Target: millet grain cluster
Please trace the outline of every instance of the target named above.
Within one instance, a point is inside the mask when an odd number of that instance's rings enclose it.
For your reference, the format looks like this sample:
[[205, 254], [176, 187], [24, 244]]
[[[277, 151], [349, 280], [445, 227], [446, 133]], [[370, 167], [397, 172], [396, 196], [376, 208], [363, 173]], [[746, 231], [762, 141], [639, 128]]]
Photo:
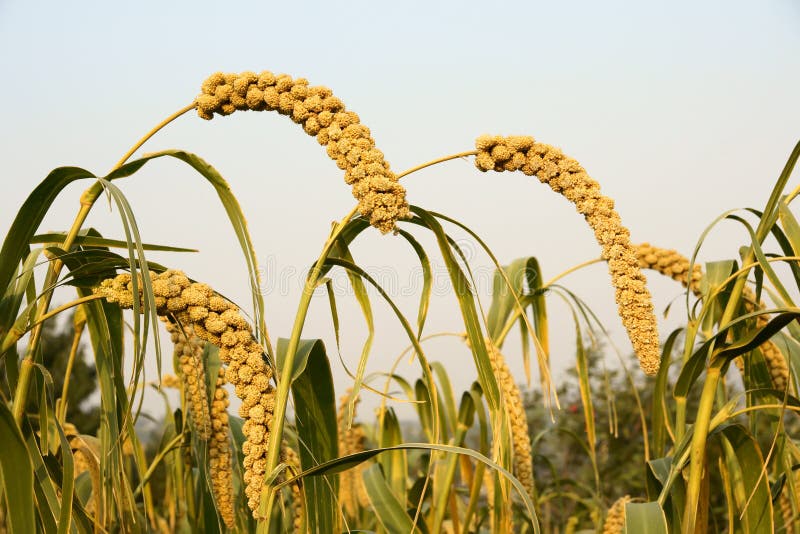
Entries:
[[615, 502], [608, 511], [603, 527], [603, 534], [620, 534], [624, 531], [625, 523], [625, 507], [627, 503], [631, 501], [631, 497], [626, 495]]
[[232, 452], [229, 434], [229, 419], [227, 410], [229, 405], [228, 393], [224, 387], [226, 382], [224, 369], [220, 368], [218, 372], [211, 404], [211, 430], [208, 442], [209, 460], [209, 469], [212, 487], [219, 514], [228, 528], [233, 528], [235, 523], [232, 460]]
[[[302, 483], [298, 480], [291, 484], [291, 504], [292, 508], [293, 530], [294, 534], [301, 534], [306, 531], [303, 526], [305, 509], [304, 506]], [[291, 448], [284, 439], [281, 449], [281, 459], [287, 466], [291, 467], [292, 472], [287, 472], [287, 476], [294, 476], [301, 472], [301, 465], [299, 456], [295, 450]]]
[[[266, 469], [266, 455], [275, 401], [275, 392], [272, 384], [273, 370], [266, 362], [263, 349], [253, 337], [249, 323], [243, 318], [236, 306], [216, 293], [206, 284], [192, 282], [180, 271], [168, 270], [160, 274], [151, 273], [153, 291], [158, 314], [186, 327], [192, 326], [197, 337], [219, 347], [219, 358], [227, 366], [225, 379], [234, 385], [236, 394], [243, 401], [238, 413], [245, 421], [242, 429], [246, 439], [243, 445], [243, 457], [245, 490], [249, 507], [255, 512], [259, 505], [262, 485]], [[124, 308], [132, 308], [134, 300], [133, 288], [130, 274], [125, 273], [103, 281], [94, 291]], [[141, 283], [139, 283], [140, 294], [136, 297], [141, 300]]]
[[185, 393], [188, 401], [194, 429], [198, 438], [204, 441], [209, 439], [211, 428], [208, 395], [206, 384], [205, 367], [202, 357], [205, 342], [195, 335], [185, 335], [178, 325], [165, 321], [166, 327], [174, 346], [174, 355], [179, 365]]
[[608, 263], [620, 316], [644, 371], [650, 375], [657, 373], [660, 363], [658, 329], [651, 298], [629, 238], [629, 231], [623, 225], [611, 199], [601, 194], [599, 184], [591, 178], [577, 161], [565, 155], [557, 148], [537, 142], [530, 136], [481, 136], [476, 141], [477, 154], [474, 162], [480, 171], [521, 171], [528, 176], [534, 176], [568, 199], [585, 218], [602, 250], [602, 256]]
[[[690, 275], [689, 270], [689, 259], [674, 250], [655, 247], [647, 243], [635, 246], [636, 254], [641, 268], [655, 270], [677, 281], [692, 291], [698, 298], [702, 296], [700, 284], [703, 275], [702, 268], [699, 264], [695, 264]], [[790, 383], [789, 371], [785, 358], [773, 341], [768, 341], [759, 346], [775, 388], [783, 392]], [[755, 294], [746, 286], [742, 294], [744, 310], [748, 313], [765, 308], [762, 303], [757, 302]], [[768, 316], [761, 314], [756, 319], [756, 328], [763, 328], [769, 320]], [[741, 372], [745, 372], [743, 361], [740, 356], [733, 361]]]
[[404, 190], [381, 153], [376, 147], [369, 128], [360, 123], [359, 115], [346, 109], [342, 101], [325, 86], [309, 86], [307, 79], [265, 71], [260, 73], [246, 72], [238, 74], [214, 73], [203, 82], [200, 95], [195, 99], [198, 115], [209, 121], [215, 114], [228, 115], [238, 110], [274, 111], [288, 116], [327, 149], [327, 153], [345, 173], [345, 182], [352, 186], [352, 194], [358, 201], [358, 211], [383, 233], [394, 230], [397, 220], [407, 217], [409, 213]]
[[[339, 499], [348, 517], [357, 519], [359, 509], [369, 506], [369, 502], [362, 476], [362, 472], [366, 467], [365, 462], [340, 473]], [[360, 424], [353, 422], [348, 427], [346, 414], [349, 400], [352, 394], [352, 390], [348, 389], [345, 395], [341, 396], [337, 416], [339, 457], [364, 451], [366, 438], [363, 428]], [[356, 399], [356, 407], [360, 400]], [[352, 416], [355, 417], [355, 408]]]
[[486, 339], [486, 345], [491, 364], [502, 393], [508, 415], [513, 447], [513, 473], [524, 487], [530, 497], [534, 499], [534, 483], [532, 457], [532, 450], [526, 413], [521, 393], [506, 363], [504, 356], [490, 339]]

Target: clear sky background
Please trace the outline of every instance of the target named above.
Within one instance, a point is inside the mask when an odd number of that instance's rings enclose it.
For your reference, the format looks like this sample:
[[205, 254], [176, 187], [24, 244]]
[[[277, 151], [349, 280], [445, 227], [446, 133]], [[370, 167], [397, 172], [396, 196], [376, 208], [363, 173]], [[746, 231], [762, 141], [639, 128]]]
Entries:
[[[214, 71], [270, 70], [308, 78], [312, 84], [328, 85], [363, 120], [396, 172], [442, 155], [471, 149], [478, 134], [527, 134], [559, 147], [580, 161], [613, 199], [635, 242], [647, 241], [690, 254], [701, 232], [719, 213], [731, 208], [762, 207], [800, 131], [800, 5], [796, 1], [628, 2], [237, 2], [31, 2], [0, 0], [0, 97], [4, 110], [0, 125], [0, 231], [5, 232], [28, 193], [55, 167], [74, 164], [103, 175], [144, 132], [195, 97], [204, 78]], [[181, 118], [143, 147], [143, 152], [176, 147], [197, 153], [222, 171], [241, 201], [265, 272], [268, 323], [272, 337], [289, 336], [305, 268], [316, 258], [332, 222], [355, 205], [341, 173], [315, 141], [278, 114], [243, 112], [206, 122], [191, 114]], [[477, 172], [469, 161], [454, 161], [404, 179], [410, 202], [457, 218], [483, 236], [503, 263], [528, 254], [538, 256], [546, 278], [600, 254], [589, 229], [568, 203], [530, 177]], [[158, 161], [119, 185], [133, 205], [144, 241], [200, 248], [196, 255], [152, 254], [151, 259], [183, 269], [249, 308], [244, 261], [212, 188], [176, 161]], [[355, 245], [355, 260], [394, 285], [390, 289], [408, 317], [416, 317], [417, 296], [420, 285], [413, 255], [403, 240], [371, 232]], [[605, 266], [597, 265], [565, 280], [602, 318], [623, 353], [630, 351], [618, 320]], [[385, 370], [406, 342], [386, 306], [375, 299], [378, 334], [369, 370]], [[568, 309], [553, 299], [551, 311], [554, 367], [560, 371], [573, 365], [573, 332]], [[459, 389], [475, 378], [470, 355], [456, 340], [430, 342], [428, 356], [451, 367]], [[354, 367], [366, 332], [354, 301], [341, 294], [343, 359]], [[348, 383], [335, 352], [326, 298], [315, 299], [304, 336], [326, 339], [341, 393]], [[701, 261], [733, 257], [746, 236], [733, 223], [723, 223], [700, 252]], [[461, 330], [455, 300], [442, 282], [432, 305], [427, 333]], [[64, 230], [70, 226], [84, 182], [64, 191], [41, 230]], [[122, 237], [117, 214], [99, 202], [88, 222], [109, 237]], [[478, 289], [489, 303], [491, 263], [469, 244], [478, 274]], [[662, 310], [680, 291], [673, 283], [650, 276], [657, 309]], [[514, 335], [507, 351], [513, 368], [523, 379]], [[399, 370], [410, 379], [419, 375], [418, 366], [404, 364]], [[445, 272], [436, 258], [441, 283]]]

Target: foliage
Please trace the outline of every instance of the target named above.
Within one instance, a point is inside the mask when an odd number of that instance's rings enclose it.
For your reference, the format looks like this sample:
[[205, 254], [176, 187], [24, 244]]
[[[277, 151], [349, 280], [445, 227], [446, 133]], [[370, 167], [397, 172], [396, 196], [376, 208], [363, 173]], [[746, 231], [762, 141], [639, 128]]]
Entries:
[[[73, 424], [81, 434], [95, 435], [99, 425], [99, 408], [92, 398], [97, 390], [96, 368], [86, 358], [84, 346], [77, 347], [70, 373], [71, 381], [67, 396], [66, 420]], [[74, 337], [73, 314], [67, 314], [66, 320], [60, 325], [53, 321], [44, 323], [41, 342], [42, 364], [48, 371], [52, 379], [52, 386], [57, 399], [61, 398]], [[4, 396], [9, 399], [11, 394], [3, 367], [2, 387]], [[34, 398], [29, 400], [27, 411], [35, 412], [39, 402]]]
[[[0, 410], [2, 524], [13, 532], [326, 532], [360, 529], [381, 532], [540, 532], [611, 531], [624, 522], [629, 532], [798, 531], [798, 371], [800, 367], [800, 310], [792, 300], [800, 284], [800, 228], [791, 205], [800, 189], [786, 189], [800, 152], [796, 147], [763, 209], [724, 213], [703, 233], [693, 254], [668, 268], [654, 253], [640, 259], [610, 200], [574, 159], [529, 137], [484, 137], [472, 149], [394, 174], [365, 126], [327, 89], [281, 74], [212, 75], [199, 98], [155, 127], [104, 176], [71, 166], [54, 169], [32, 192], [19, 211], [0, 250], [0, 352], [8, 386]], [[205, 119], [247, 109], [283, 113], [316, 138], [342, 170], [359, 203], [334, 225], [306, 277], [291, 331], [274, 345], [265, 318], [257, 261], [246, 220], [230, 184], [200, 156], [176, 149], [130, 158], [155, 133], [191, 109]], [[480, 170], [523, 171], [570, 200], [594, 232], [602, 255], [544, 282], [540, 266], [547, 258], [521, 257], [503, 266], [477, 233], [445, 215], [409, 204], [399, 180], [423, 167], [472, 156]], [[217, 193], [246, 260], [253, 307], [245, 312], [206, 284], [146, 259], [151, 250], [185, 254], [189, 250], [144, 242], [119, 181], [135, 182], [138, 171], [156, 158], [191, 167]], [[330, 279], [332, 272], [345, 272], [368, 331], [349, 392], [338, 405], [330, 370], [331, 348], [303, 332], [311, 302], [327, 304], [338, 347], [343, 329]], [[622, 320], [644, 372], [603, 371], [595, 343], [616, 320], [598, 316], [561, 282], [570, 272], [598, 261], [607, 262]], [[360, 236], [373, 225], [416, 254], [424, 281], [415, 318], [404, 315], [392, 297], [354, 258]], [[426, 353], [427, 340], [446, 333], [426, 333], [434, 260], [444, 264], [465, 332], [454, 336], [454, 345], [466, 342], [474, 367], [474, 381], [466, 391], [454, 391], [447, 368]], [[409, 341], [399, 358], [412, 357], [420, 369], [418, 377], [399, 376], [394, 367], [376, 376], [365, 373], [378, 326], [372, 311], [379, 306], [390, 308]], [[660, 341], [642, 268], [655, 268], [689, 287], [680, 312], [684, 325]], [[566, 301], [575, 327], [575, 373], [556, 389], [550, 376], [548, 301]], [[90, 367], [63, 365], [63, 350], [50, 351], [85, 329], [93, 358], [100, 406], [95, 428], [78, 417]], [[57, 234], [34, 235], [59, 193], [76, 180], [90, 180], [71, 228]], [[695, 270], [695, 257], [720, 220], [738, 222], [745, 237], [741, 250]], [[493, 259], [496, 269], [491, 303], [479, 300], [469, 263], [452, 231], [465, 232]], [[519, 329], [526, 373], [535, 357], [539, 381], [529, 400], [527, 417], [503, 352], [510, 331]], [[169, 384], [180, 389], [180, 406], [163, 396], [167, 415], [151, 441], [140, 421], [143, 389], [162, 391]], [[143, 364], [150, 359], [162, 364], [159, 321], [166, 321], [175, 347], [176, 378], [143, 385]], [[119, 214], [125, 235], [111, 240], [83, 223], [103, 192]], [[51, 336], [54, 320], [75, 306], [85, 318], [66, 338]], [[357, 400], [368, 391], [382, 400], [375, 419], [354, 424]], [[394, 411], [396, 401], [411, 402], [421, 440], [414, 442]], [[75, 301], [50, 309], [55, 289], [75, 288]], [[238, 414], [228, 412], [225, 379], [243, 402]], [[69, 384], [70, 403], [65, 410], [58, 393]], [[740, 377], [742, 389], [728, 387], [729, 375]]]

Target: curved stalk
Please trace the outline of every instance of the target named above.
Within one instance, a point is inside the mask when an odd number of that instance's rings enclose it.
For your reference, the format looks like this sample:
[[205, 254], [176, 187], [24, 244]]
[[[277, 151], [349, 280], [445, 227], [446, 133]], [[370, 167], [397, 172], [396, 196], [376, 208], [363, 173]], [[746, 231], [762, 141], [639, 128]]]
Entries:
[[12, 329], [7, 335], [0, 347], [0, 355], [7, 350], [13, 345], [19, 341], [24, 334], [39, 326], [45, 321], [68, 309], [93, 300], [97, 300], [103, 297], [95, 295], [90, 295], [75, 300], [51, 310], [40, 317], [32, 324], [28, 330], [20, 330]]
[[171, 441], [166, 444], [153, 460], [151, 464], [148, 468], [139, 484], [132, 495], [136, 497], [141, 493], [145, 486], [149, 481], [156, 469], [167, 455], [176, 448], [180, 447], [181, 443], [184, 438], [184, 434], [177, 434]]
[[456, 159], [477, 155], [479, 153], [475, 150], [471, 150], [446, 156], [432, 160], [428, 162], [411, 168], [397, 175], [398, 180], [406, 176], [425, 168], [444, 162]]

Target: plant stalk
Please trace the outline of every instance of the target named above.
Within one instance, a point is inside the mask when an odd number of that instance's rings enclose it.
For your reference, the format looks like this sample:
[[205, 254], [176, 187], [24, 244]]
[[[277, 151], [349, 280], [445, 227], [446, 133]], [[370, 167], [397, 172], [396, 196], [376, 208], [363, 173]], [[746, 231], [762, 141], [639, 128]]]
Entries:
[[[712, 360], [709, 364], [706, 381], [702, 391], [698, 413], [692, 436], [690, 468], [684, 516], [684, 529], [688, 532], [694, 532], [697, 516], [702, 478], [702, 470], [705, 463], [705, 451], [716, 390], [720, 376], [720, 371], [725, 362]], [[755, 232], [755, 242], [761, 244], [777, 220], [781, 195], [800, 156], [800, 142], [798, 142], [789, 157], [768, 200]], [[741, 297], [750, 269], [740, 272], [735, 282], [727, 305], [719, 322], [720, 328], [724, 328], [732, 319]], [[755, 243], [753, 243], [742, 257], [742, 265], [749, 265], [754, 261], [755, 253]]]
[[[319, 257], [309, 274], [302, 293], [283, 364], [278, 382], [273, 417], [273, 426], [270, 430], [265, 472], [268, 476], [274, 471], [280, 460], [280, 452], [285, 415], [290, 391], [293, 366], [294, 360], [310, 304], [325, 262], [334, 244], [347, 224], [357, 212], [356, 206], [338, 223], [327, 240]], [[263, 487], [259, 515], [258, 532], [267, 532], [275, 493], [268, 487]]]
[[83, 327], [75, 331], [74, 333], [64, 377], [61, 396], [61, 402], [59, 407], [58, 420], [62, 427], [66, 420], [68, 392], [69, 389], [71, 373], [78, 350], [83, 331]]

